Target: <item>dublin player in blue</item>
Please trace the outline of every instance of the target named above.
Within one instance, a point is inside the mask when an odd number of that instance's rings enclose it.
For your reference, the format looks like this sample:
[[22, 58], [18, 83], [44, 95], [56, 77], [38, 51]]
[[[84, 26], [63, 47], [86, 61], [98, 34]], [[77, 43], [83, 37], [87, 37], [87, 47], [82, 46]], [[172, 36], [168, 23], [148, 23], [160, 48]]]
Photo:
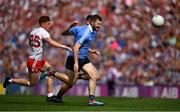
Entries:
[[[99, 73], [98, 72], [94, 66], [90, 61], [88, 58], [89, 50], [91, 46], [92, 42], [95, 38], [97, 34], [97, 32], [101, 26], [101, 24], [102, 18], [98, 15], [93, 15], [89, 24], [86, 24], [82, 26], [76, 26], [66, 30], [62, 32], [62, 35], [72, 35], [75, 37], [74, 42], [73, 51], [75, 52], [72, 52], [68, 55], [66, 63], [66, 67], [68, 71], [69, 77], [74, 85], [78, 77], [78, 71], [82, 70], [83, 71], [89, 76], [89, 100], [88, 105], [91, 106], [103, 106], [104, 104], [104, 102], [100, 102], [95, 100], [94, 96], [96, 85], [96, 81], [100, 79]], [[67, 91], [71, 88], [71, 86], [66, 84], [63, 84], [57, 96], [57, 98], [62, 99], [62, 97], [65, 93]]]

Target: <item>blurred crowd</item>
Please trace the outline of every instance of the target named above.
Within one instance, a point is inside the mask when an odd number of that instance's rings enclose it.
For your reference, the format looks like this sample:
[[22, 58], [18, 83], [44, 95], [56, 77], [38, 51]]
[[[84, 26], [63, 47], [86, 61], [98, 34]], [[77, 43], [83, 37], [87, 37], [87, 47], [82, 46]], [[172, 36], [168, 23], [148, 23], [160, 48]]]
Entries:
[[[108, 83], [110, 87], [112, 84], [139, 85], [151, 86], [156, 85], [180, 85], [180, 12], [179, 14], [180, 6], [180, 0], [39, 0], [0, 0], [0, 75], [0, 82], [3, 82], [5, 75], [13, 73], [15, 77], [28, 78], [27, 72], [26, 61], [28, 57], [28, 42], [29, 34], [33, 28], [38, 27], [38, 18], [42, 15], [47, 15], [51, 17], [53, 23], [50, 34], [52, 35], [52, 38], [61, 43], [67, 45], [72, 46], [73, 41], [73, 37], [65, 37], [61, 36], [61, 31], [66, 27], [75, 19], [84, 25], [86, 16], [90, 14], [100, 14], [103, 18], [103, 22], [102, 27], [95, 41], [94, 47], [98, 49], [101, 53], [101, 56], [95, 59], [91, 55], [90, 58], [98, 70], [102, 78], [98, 83]], [[46, 54], [46, 58], [56, 70], [61, 71], [65, 70], [64, 66], [66, 57], [66, 51], [46, 45], [45, 54]], [[159, 28], [152, 27], [151, 20], [152, 16], [158, 14], [164, 17], [165, 21], [164, 27]]]

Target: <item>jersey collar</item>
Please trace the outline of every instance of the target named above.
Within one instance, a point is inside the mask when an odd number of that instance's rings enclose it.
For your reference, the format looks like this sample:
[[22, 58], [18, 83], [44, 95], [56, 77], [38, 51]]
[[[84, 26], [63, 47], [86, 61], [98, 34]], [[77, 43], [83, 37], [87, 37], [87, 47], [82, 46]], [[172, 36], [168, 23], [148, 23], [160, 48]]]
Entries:
[[93, 32], [93, 31], [92, 27], [89, 23], [88, 26], [91, 32]]

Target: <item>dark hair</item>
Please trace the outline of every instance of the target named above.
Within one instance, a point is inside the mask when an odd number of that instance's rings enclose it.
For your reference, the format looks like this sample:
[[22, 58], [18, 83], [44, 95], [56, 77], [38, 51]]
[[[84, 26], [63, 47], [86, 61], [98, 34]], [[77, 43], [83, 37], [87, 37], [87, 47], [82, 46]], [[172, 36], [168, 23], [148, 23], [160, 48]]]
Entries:
[[96, 21], [97, 20], [102, 21], [102, 17], [98, 15], [92, 15], [91, 19], [92, 21]]
[[93, 15], [89, 15], [86, 17], [86, 21], [88, 20], [92, 20], [91, 19]]
[[43, 23], [50, 21], [50, 17], [48, 16], [41, 16], [39, 19], [39, 25], [41, 25]]

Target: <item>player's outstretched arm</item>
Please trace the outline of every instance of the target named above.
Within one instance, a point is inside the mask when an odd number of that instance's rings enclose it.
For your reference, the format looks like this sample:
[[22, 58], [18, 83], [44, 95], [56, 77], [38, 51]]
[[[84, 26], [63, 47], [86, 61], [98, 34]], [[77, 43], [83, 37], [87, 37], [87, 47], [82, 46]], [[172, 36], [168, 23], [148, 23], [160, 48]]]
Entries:
[[77, 21], [73, 21], [69, 26], [62, 31], [61, 35], [65, 36], [69, 35], [73, 35], [69, 32], [69, 29], [77, 25], [78, 24], [80, 23]]
[[80, 43], [76, 43], [73, 48], [74, 54], [74, 73], [75, 77], [74, 75], [74, 81], [73, 82], [75, 83], [78, 77], [78, 72], [79, 68], [78, 63], [78, 55], [79, 49], [81, 45]]
[[68, 50], [68, 51], [72, 51], [72, 49], [71, 48], [61, 44], [55, 41], [50, 38], [45, 38], [46, 41], [51, 45], [58, 48], [62, 48]]

